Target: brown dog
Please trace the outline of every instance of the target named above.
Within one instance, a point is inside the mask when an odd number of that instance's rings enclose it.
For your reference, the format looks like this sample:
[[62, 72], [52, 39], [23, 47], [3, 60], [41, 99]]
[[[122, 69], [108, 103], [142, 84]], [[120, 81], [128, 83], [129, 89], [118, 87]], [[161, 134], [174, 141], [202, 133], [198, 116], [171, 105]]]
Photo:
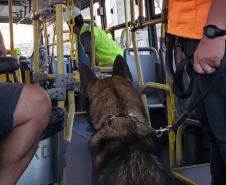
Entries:
[[113, 77], [98, 80], [95, 75], [88, 66], [82, 65], [80, 72], [81, 72], [81, 86], [88, 96], [90, 104], [89, 113], [95, 132], [92, 137], [90, 142], [93, 165], [93, 184], [98, 185], [170, 185], [174, 184], [172, 175], [163, 167], [156, 156], [153, 143], [151, 138], [153, 131], [147, 126], [146, 118], [142, 102], [140, 96], [132, 87], [132, 77], [128, 67], [121, 56], [117, 56], [113, 68]]

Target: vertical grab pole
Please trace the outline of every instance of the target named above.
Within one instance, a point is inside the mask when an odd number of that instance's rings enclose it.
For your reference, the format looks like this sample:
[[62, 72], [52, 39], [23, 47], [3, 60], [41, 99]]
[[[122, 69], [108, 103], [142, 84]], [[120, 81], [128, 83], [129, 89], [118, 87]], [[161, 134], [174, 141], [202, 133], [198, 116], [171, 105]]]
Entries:
[[[180, 136], [182, 135], [181, 130], [182, 129], [179, 129], [176, 134], [174, 132], [170, 130], [168, 137], [169, 137], [169, 157], [170, 167], [172, 168], [176, 167], [177, 162], [181, 159], [182, 153], [180, 149], [182, 148], [181, 142], [177, 142], [177, 140], [175, 145], [175, 141], [177, 137], [181, 138]], [[160, 44], [160, 49], [164, 50], [162, 51], [164, 52], [165, 48], [165, 41], [167, 25], [167, 10], [168, 4], [167, 0], [163, 0], [162, 3], [162, 8], [161, 17], [162, 21], [161, 25]], [[175, 118], [174, 114], [175, 110], [175, 105], [174, 96], [171, 90], [167, 94], [167, 113], [168, 125], [171, 126], [175, 122]], [[164, 60], [164, 71], [166, 75], [166, 84], [169, 85], [170, 89], [172, 87], [172, 83], [170, 79], [169, 75], [166, 69], [165, 62]], [[164, 54], [162, 58], [166, 58], [166, 55]], [[179, 157], [180, 159], [177, 158]]]
[[[168, 112], [167, 110], [168, 124], [170, 126], [172, 126], [175, 121], [174, 113], [175, 109], [175, 105], [174, 96], [171, 90], [169, 90], [171, 91], [167, 93], [167, 108]], [[176, 167], [175, 154], [175, 140], [176, 136], [174, 132], [171, 130], [170, 130], [169, 134], [168, 138], [169, 136], [169, 158], [170, 166], [171, 168]]]
[[[56, 28], [57, 44], [57, 73], [60, 74], [64, 74], [64, 67], [63, 62], [64, 64], [63, 57], [63, 19], [62, 15], [63, 9], [63, 5], [61, 4], [57, 4], [55, 5], [56, 11]], [[58, 104], [58, 106], [64, 108], [64, 101], [59, 101]]]
[[[145, 85], [144, 84], [141, 68], [139, 56], [137, 47], [136, 42], [136, 32], [134, 31], [132, 31], [132, 38], [133, 48], [135, 59], [136, 66], [138, 78], [139, 85], [141, 86]], [[141, 95], [142, 100], [144, 105], [146, 114], [148, 119], [149, 125], [151, 128], [151, 124], [149, 112], [148, 108], [147, 99], [146, 95]], [[131, 17], [131, 25], [134, 25], [135, 24], [134, 5], [134, 0], [130, 0]]]
[[139, 0], [138, 4], [139, 6], [139, 17], [143, 17], [143, 0]]
[[75, 100], [74, 95], [75, 97], [74, 90], [68, 90], [67, 96], [68, 98], [68, 117], [66, 126], [65, 131], [65, 138], [67, 141], [71, 141], [73, 133], [73, 127], [75, 112]]
[[96, 59], [95, 54], [95, 45], [94, 41], [95, 43], [94, 36], [94, 20], [93, 5], [93, 0], [90, 0], [90, 9], [91, 23], [91, 52], [92, 50], [91, 55], [91, 60], [92, 60], [91, 62], [94, 67], [95, 64], [95, 57]]
[[142, 26], [145, 21], [145, 19], [143, 11], [143, 0], [139, 0], [138, 2], [139, 14], [138, 21], [141, 26]]
[[54, 5], [56, 6], [56, 28], [57, 44], [57, 51], [58, 67], [57, 65], [58, 69], [57, 70], [58, 74], [62, 74], [64, 73], [64, 69], [63, 62], [64, 64], [63, 57], [63, 18], [62, 16], [63, 8], [62, 4], [58, 4]]
[[[68, 117], [66, 126], [65, 131], [65, 138], [67, 141], [71, 141], [72, 136], [73, 132], [73, 128], [75, 111], [75, 105], [74, 90], [68, 90]], [[77, 43], [77, 37], [74, 33], [73, 31], [74, 23], [74, 17], [72, 16], [72, 12], [74, 8], [74, 0], [68, 0], [67, 5], [69, 11], [70, 9], [70, 15], [68, 19], [70, 30], [70, 37], [71, 49], [70, 53], [71, 57], [71, 60], [76, 60], [78, 65], [77, 48], [77, 46], [75, 50], [75, 43]]]
[[53, 29], [53, 34], [52, 45], [52, 49], [51, 47], [52, 51], [51, 56], [52, 54], [51, 58], [52, 56], [52, 61], [54, 57], [54, 53], [55, 41], [56, 43], [55, 39], [56, 33], [56, 28], [54, 24]]
[[13, 27], [13, 23], [12, 8], [12, 0], [8, 0], [8, 6], [9, 4], [8, 8], [9, 20], [10, 36], [10, 51], [11, 55], [15, 55], [14, 50], [14, 40]]
[[47, 31], [46, 18], [45, 16], [44, 21], [44, 31], [45, 45], [46, 54], [45, 59], [46, 64], [48, 64], [48, 52], [47, 54], [48, 51], [48, 47], [47, 49], [48, 45], [48, 40], [47, 36], [48, 38]]
[[[64, 74], [64, 69], [63, 46], [63, 15], [62, 17], [63, 9], [63, 2], [59, 1], [59, 3], [55, 4], [56, 18], [56, 28], [57, 46], [57, 74]], [[64, 168], [63, 174], [63, 178], [60, 183], [60, 185], [66, 185], [65, 169]], [[58, 106], [62, 108], [64, 108], [64, 101], [58, 101]]]
[[71, 44], [71, 48], [70, 55], [72, 61], [75, 60], [76, 60], [78, 66], [77, 50], [77, 46], [76, 48], [75, 45], [77, 42], [77, 37], [73, 30], [75, 22], [74, 24], [74, 20], [73, 14], [74, 4], [74, 0], [68, 0], [67, 5], [68, 9], [70, 12], [70, 16], [68, 17], [69, 27], [70, 28], [69, 35], [70, 33], [69, 38], [69, 40]]
[[128, 13], [127, 0], [124, 0], [124, 5], [125, 19], [125, 24], [126, 38], [126, 48], [129, 48], [129, 35], [128, 20]]
[[[11, 56], [16, 57], [16, 54], [14, 50], [14, 38], [13, 23], [12, 7], [12, 0], [8, 0], [8, 6], [9, 4], [8, 8], [9, 20], [10, 36], [10, 50]], [[16, 73], [17, 81], [21, 83], [22, 83], [22, 78], [20, 69], [18, 69], [17, 71], [16, 69]]]
[[[39, 23], [37, 18], [35, 18], [35, 20], [34, 18], [32, 22], [33, 24], [33, 32], [34, 42], [33, 40], [34, 44], [34, 65], [33, 67], [35, 72], [38, 72], [39, 70], [39, 59], [40, 61], [39, 54]], [[32, 1], [33, 5], [32, 3], [32, 8], [33, 14], [35, 17], [38, 16], [39, 12], [38, 13], [39, 7], [39, 2], [38, 0], [34, 0]]]

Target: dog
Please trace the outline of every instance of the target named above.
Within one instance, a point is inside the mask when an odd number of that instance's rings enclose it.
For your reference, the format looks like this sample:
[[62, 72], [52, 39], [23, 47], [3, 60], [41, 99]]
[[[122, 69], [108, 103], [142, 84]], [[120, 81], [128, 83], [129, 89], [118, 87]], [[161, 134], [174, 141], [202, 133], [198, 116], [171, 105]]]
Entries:
[[160, 162], [155, 152], [155, 148], [152, 140], [153, 134], [153, 129], [149, 128], [147, 124], [144, 108], [140, 95], [133, 89], [132, 82], [132, 76], [128, 67], [121, 56], [117, 56], [113, 65], [112, 77], [102, 79], [98, 79], [89, 67], [83, 64], [80, 69], [81, 79], [81, 87], [88, 97], [89, 101], [89, 114], [93, 127], [95, 131], [90, 140], [90, 146], [93, 166], [92, 183], [94, 185], [171, 185], [175, 184], [172, 174], [166, 170]]

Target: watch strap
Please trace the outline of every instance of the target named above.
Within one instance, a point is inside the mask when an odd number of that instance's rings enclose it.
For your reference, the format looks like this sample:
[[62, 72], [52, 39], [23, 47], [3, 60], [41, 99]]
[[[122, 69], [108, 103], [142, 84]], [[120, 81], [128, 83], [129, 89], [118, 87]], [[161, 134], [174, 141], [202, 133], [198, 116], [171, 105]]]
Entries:
[[[213, 38], [214, 38], [226, 35], [226, 30], [219, 28], [215, 25], [208, 25], [204, 27], [204, 32], [205, 36], [212, 39]], [[214, 34], [208, 34], [208, 28], [213, 29], [214, 30]]]

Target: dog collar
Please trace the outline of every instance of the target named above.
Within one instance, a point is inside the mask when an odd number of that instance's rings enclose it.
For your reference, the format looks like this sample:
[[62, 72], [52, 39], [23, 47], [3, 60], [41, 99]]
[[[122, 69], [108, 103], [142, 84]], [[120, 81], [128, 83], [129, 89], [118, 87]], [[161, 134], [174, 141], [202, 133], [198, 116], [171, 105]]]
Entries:
[[108, 115], [106, 120], [105, 121], [107, 124], [110, 120], [111, 121], [115, 119], [123, 117], [124, 118], [132, 118], [136, 120], [141, 123], [146, 123], [146, 120], [144, 119], [139, 118], [137, 115], [131, 112], [127, 112], [123, 113], [115, 113]]

